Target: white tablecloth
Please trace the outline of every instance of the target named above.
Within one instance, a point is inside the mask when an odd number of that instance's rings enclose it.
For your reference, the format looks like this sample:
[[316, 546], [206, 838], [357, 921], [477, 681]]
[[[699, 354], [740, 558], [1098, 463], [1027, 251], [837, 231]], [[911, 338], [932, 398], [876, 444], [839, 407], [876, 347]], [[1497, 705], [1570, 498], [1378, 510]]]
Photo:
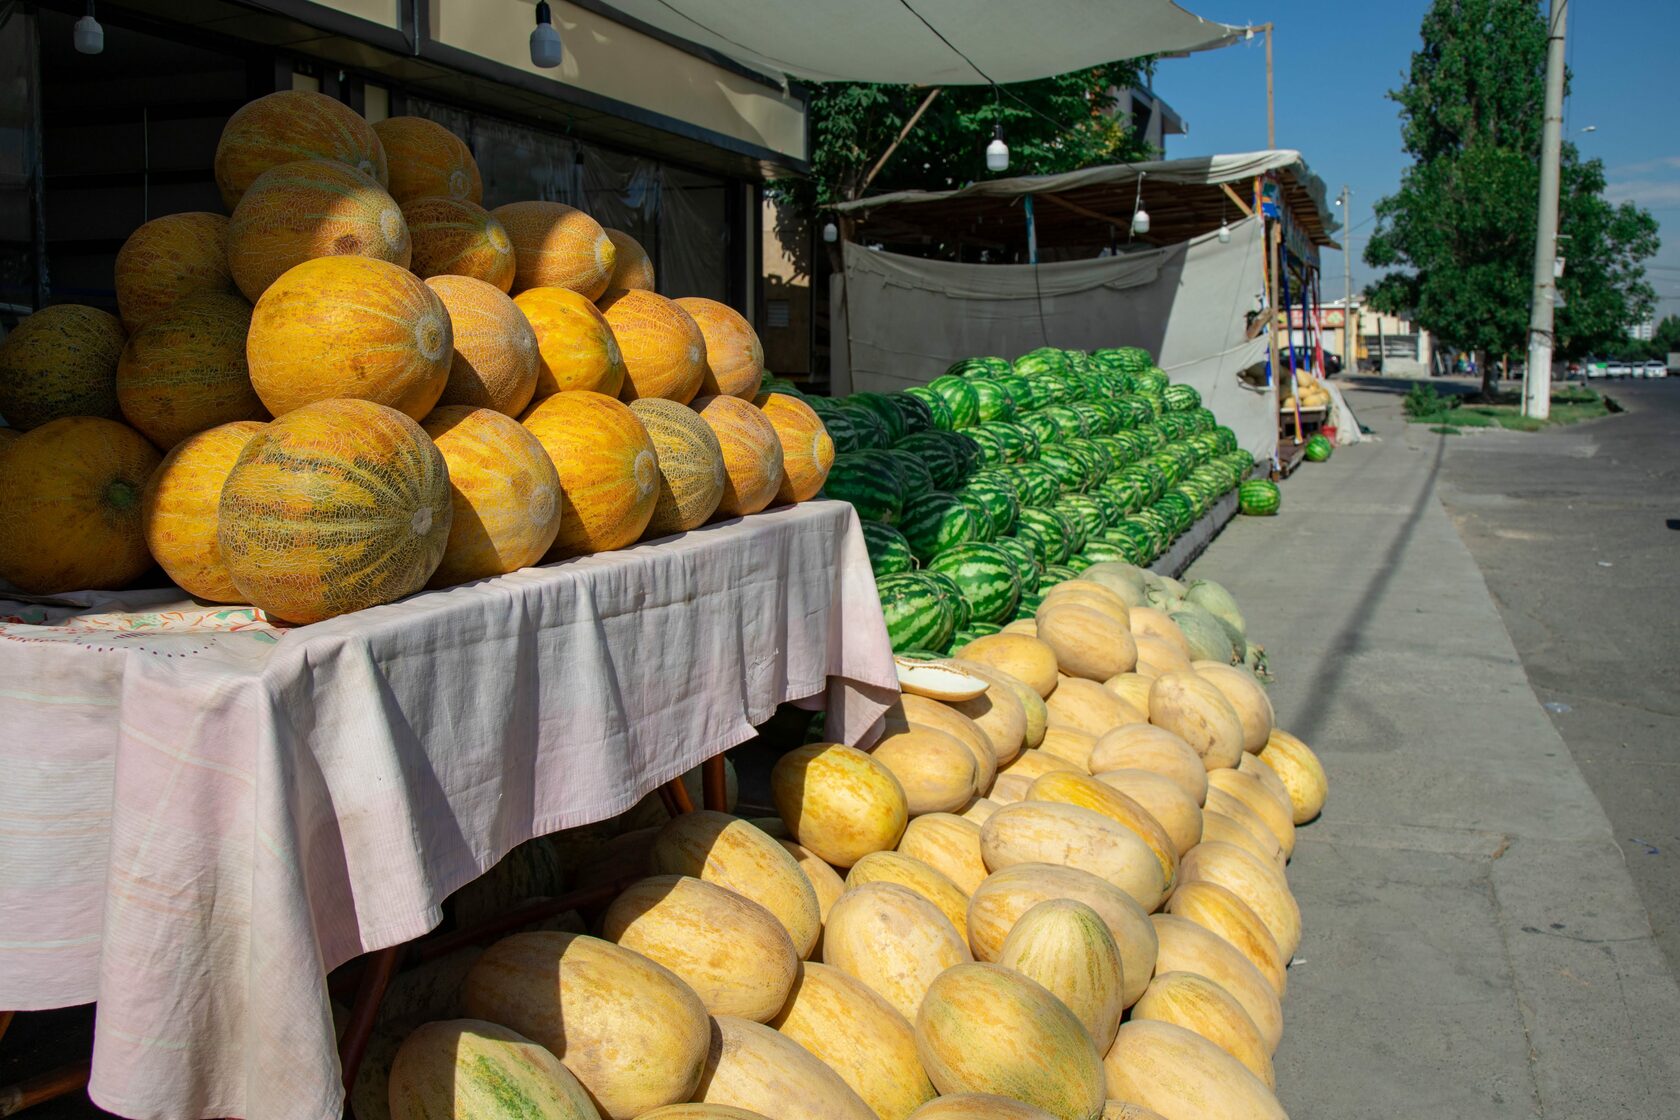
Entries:
[[324, 972], [359, 954], [417, 937], [439, 922], [441, 901], [526, 839], [617, 815], [658, 785], [751, 735], [780, 702], [827, 694], [831, 738], [858, 739], [896, 694], [896, 681], [863, 540], [850, 505], [819, 501], [716, 525], [680, 537], [432, 593], [303, 628], [276, 630], [248, 608], [205, 609], [174, 592], [86, 593], [78, 609], [0, 601], [0, 1010], [99, 1002], [91, 1093], [99, 1105], [128, 1117], [320, 1120], [339, 1115], [342, 1100]]

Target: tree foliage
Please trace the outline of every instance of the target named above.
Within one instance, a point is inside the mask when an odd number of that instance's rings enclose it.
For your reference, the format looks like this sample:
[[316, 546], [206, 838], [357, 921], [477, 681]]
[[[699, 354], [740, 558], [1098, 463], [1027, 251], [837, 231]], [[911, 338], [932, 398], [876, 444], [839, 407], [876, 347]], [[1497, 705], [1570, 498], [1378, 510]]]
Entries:
[[[1537, 223], [1547, 29], [1535, 0], [1434, 0], [1421, 28], [1422, 48], [1414, 53], [1407, 82], [1390, 95], [1401, 107], [1403, 148], [1413, 157], [1397, 192], [1376, 204], [1377, 228], [1364, 250], [1366, 263], [1391, 270], [1372, 286], [1369, 299], [1381, 310], [1408, 315], [1449, 347], [1496, 354], [1525, 351]], [[1566, 261], [1556, 319], [1557, 350], [1565, 357], [1613, 347], [1630, 325], [1648, 316], [1655, 294], [1643, 278], [1643, 264], [1658, 248], [1656, 220], [1634, 204], [1613, 205], [1604, 198], [1605, 178], [1600, 160], [1581, 160], [1575, 146], [1563, 145], [1559, 214], [1560, 254]]]

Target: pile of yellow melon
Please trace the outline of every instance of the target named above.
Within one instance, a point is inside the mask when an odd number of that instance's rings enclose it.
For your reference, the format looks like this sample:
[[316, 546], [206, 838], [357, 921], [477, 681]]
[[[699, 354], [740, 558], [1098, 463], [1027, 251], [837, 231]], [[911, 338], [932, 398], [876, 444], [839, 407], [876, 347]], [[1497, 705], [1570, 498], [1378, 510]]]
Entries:
[[[1299, 406], [1304, 409], [1314, 409], [1327, 407], [1330, 402], [1330, 394], [1322, 381], [1309, 371], [1301, 370], [1294, 373], [1298, 390]], [[1291, 412], [1296, 406], [1297, 392], [1287, 390], [1280, 402], [1280, 411]]]
[[231, 216], [183, 212], [146, 222], [116, 257], [117, 315], [81, 305], [52, 305], [25, 319], [0, 346], [0, 543], [0, 579], [29, 594], [128, 586], [157, 564], [189, 594], [214, 602], [249, 602], [280, 619], [302, 623], [567, 556], [612, 549], [816, 494], [834, 454], [817, 417], [794, 395], [763, 392], [762, 346], [746, 318], [715, 300], [657, 295], [650, 259], [634, 239], [556, 201], [524, 201], [484, 210], [480, 174], [465, 143], [434, 122], [406, 116], [370, 124], [335, 100], [312, 92], [282, 91], [249, 103], [229, 118], [216, 152], [215, 176]]
[[1056, 585], [1031, 621], [966, 646], [951, 660], [967, 700], [903, 694], [870, 751], [819, 741], [784, 754], [771, 775], [776, 818], [699, 811], [619, 835], [584, 874], [590, 883], [632, 878], [593, 928], [515, 933], [459, 967], [460, 995], [403, 1039], [377, 1073], [385, 1092], [357, 1097], [359, 1120], [515, 1115], [571, 1120], [1274, 1120], [1284, 1115], [1273, 1091], [1287, 969], [1301, 937], [1301, 915], [1284, 874], [1298, 826], [1320, 813], [1328, 787], [1315, 753], [1275, 723], [1267, 694], [1245, 669], [1188, 660], [1186, 640], [1169, 617], [1143, 605], [1142, 586], [1108, 565], [1096, 576]]

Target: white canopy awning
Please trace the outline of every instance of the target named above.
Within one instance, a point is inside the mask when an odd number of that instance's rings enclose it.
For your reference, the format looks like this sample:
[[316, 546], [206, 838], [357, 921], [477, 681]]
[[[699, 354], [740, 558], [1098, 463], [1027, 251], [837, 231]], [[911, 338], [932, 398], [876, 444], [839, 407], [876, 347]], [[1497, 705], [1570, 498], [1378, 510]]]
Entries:
[[612, 7], [626, 16], [726, 55], [765, 73], [817, 80], [932, 85], [1007, 83], [1038, 79], [1116, 60], [1151, 55], [1184, 53], [1222, 47], [1250, 35], [1250, 30], [1203, 19], [1166, 0], [907, 0], [776, 0], [612, 0]]

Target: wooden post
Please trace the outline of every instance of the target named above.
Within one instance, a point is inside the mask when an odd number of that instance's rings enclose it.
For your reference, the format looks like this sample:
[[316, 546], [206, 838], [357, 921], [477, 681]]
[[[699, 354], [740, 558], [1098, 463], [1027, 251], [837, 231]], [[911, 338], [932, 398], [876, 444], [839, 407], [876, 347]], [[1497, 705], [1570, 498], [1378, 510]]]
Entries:
[[887, 161], [942, 90], [935, 86], [922, 101], [901, 129], [896, 137], [867, 173], [857, 193], [857, 197], [861, 197]]
[[708, 810], [719, 812], [728, 812], [727, 777], [724, 754], [719, 754], [703, 761], [702, 769], [704, 807]]
[[0, 1086], [0, 1118], [9, 1117], [35, 1105], [62, 1097], [85, 1087], [90, 1078], [91, 1060], [83, 1060], [7, 1086]]
[[680, 777], [667, 782], [663, 788], [669, 791], [671, 798], [677, 806], [677, 814], [672, 815], [684, 814], [693, 812], [695, 807], [681, 778]]
[[1274, 26], [1269, 22], [1264, 25], [1266, 65], [1266, 94], [1268, 137], [1268, 149], [1276, 149], [1274, 87], [1273, 50], [1272, 36]]

